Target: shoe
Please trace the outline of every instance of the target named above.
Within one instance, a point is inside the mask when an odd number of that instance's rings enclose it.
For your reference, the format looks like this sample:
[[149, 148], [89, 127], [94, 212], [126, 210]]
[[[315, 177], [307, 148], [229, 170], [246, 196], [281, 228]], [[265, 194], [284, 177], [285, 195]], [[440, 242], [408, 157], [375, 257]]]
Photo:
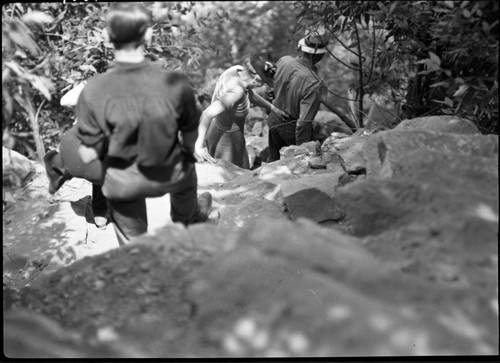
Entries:
[[59, 190], [66, 181], [72, 179], [72, 176], [68, 173], [64, 167], [59, 153], [55, 150], [50, 150], [44, 157], [44, 162], [46, 174], [49, 180], [49, 194], [55, 194]]
[[212, 195], [208, 192], [206, 192], [201, 194], [198, 198], [198, 203], [199, 209], [189, 224], [201, 223], [207, 221], [208, 218], [211, 211], [212, 199]]
[[98, 228], [102, 230], [106, 229], [107, 227], [108, 222], [108, 218], [106, 217], [99, 216], [95, 216], [94, 218], [94, 222], [97, 227]]

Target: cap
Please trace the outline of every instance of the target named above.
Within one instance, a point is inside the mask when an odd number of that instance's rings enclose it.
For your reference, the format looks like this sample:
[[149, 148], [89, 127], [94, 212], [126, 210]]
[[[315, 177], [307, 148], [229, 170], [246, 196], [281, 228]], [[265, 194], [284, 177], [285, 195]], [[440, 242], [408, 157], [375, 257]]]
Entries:
[[305, 37], [299, 40], [298, 45], [298, 49], [303, 52], [311, 54], [322, 54], [328, 51], [326, 47], [327, 43], [323, 40], [326, 38], [324, 31], [316, 30], [318, 31], [310, 32]]

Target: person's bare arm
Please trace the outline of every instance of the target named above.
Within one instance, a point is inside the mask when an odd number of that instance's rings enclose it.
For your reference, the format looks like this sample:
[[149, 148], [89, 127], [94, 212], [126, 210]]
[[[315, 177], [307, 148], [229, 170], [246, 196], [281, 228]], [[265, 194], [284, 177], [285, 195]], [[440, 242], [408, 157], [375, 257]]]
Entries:
[[251, 91], [249, 92], [250, 102], [253, 104], [257, 106], [261, 107], [282, 117], [286, 119], [290, 116], [285, 112], [281, 110], [265, 99], [256, 93]]
[[212, 119], [224, 111], [225, 109], [224, 105], [220, 102], [216, 101], [204, 110], [200, 118], [200, 122], [198, 128], [198, 135], [194, 147], [194, 155], [196, 159], [200, 162], [207, 161], [214, 163], [217, 161], [209, 154], [205, 144], [205, 137], [209, 126], [212, 121]]

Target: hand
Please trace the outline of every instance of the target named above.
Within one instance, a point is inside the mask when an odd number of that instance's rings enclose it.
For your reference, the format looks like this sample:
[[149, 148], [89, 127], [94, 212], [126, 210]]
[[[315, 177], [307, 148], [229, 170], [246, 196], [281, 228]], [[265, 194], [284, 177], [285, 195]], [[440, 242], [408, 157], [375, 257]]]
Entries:
[[290, 117], [290, 115], [274, 106], [271, 109], [272, 112], [285, 119], [289, 119]]
[[208, 152], [207, 148], [205, 147], [195, 147], [194, 157], [195, 157], [198, 162], [202, 162], [207, 161], [213, 164], [217, 163], [216, 162], [216, 159], [211, 156]]

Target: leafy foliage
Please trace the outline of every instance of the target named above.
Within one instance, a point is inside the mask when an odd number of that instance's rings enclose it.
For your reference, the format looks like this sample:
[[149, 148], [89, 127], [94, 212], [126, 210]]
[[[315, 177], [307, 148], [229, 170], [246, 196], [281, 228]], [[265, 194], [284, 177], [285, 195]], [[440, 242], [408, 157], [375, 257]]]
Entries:
[[[430, 114], [451, 114], [470, 119], [485, 133], [498, 133], [498, 3], [491, 1], [408, 1], [297, 1], [296, 5], [300, 12], [298, 16], [300, 26], [304, 28], [316, 28], [323, 25], [337, 46], [343, 50], [342, 58], [331, 52], [332, 57], [352, 73], [356, 91], [355, 99], [360, 105], [357, 110], [362, 110], [363, 94], [377, 94], [387, 90], [386, 94], [396, 95], [404, 104], [402, 117], [412, 117]], [[357, 118], [362, 123], [362, 112]]]
[[[105, 71], [113, 58], [112, 49], [106, 47], [101, 36], [104, 25], [104, 15], [109, 5], [108, 3], [71, 3], [36, 3], [22, 4], [16, 3], [4, 6], [2, 14], [2, 61], [3, 143], [35, 158], [42, 159], [45, 147], [55, 147], [64, 131], [70, 127], [74, 120], [73, 112], [60, 106], [59, 101], [63, 94], [78, 83], [94, 75]], [[147, 4], [153, 15], [155, 35], [153, 43], [148, 46], [147, 53], [163, 58], [170, 68], [182, 68], [196, 78], [201, 55], [215, 51], [203, 47], [203, 42], [199, 36], [204, 33], [203, 27], [211, 27], [213, 23], [220, 23], [220, 14], [203, 17], [197, 17], [192, 3], [157, 2]], [[41, 140], [39, 144], [35, 146], [38, 135]], [[191, 14], [193, 21], [186, 20]], [[204, 21], [202, 28], [197, 24]]]
[[[334, 44], [329, 57], [319, 66], [328, 94], [324, 97], [343, 111], [355, 110], [359, 128], [368, 112], [367, 100], [375, 96], [385, 98], [391, 103], [405, 105], [400, 118], [431, 114], [453, 114], [474, 120], [484, 133], [498, 133], [498, 4], [493, 1], [376, 1], [240, 1], [232, 2], [215, 1], [211, 2], [159, 2], [145, 3], [153, 14], [154, 41], [146, 48], [147, 53], [165, 59], [169, 68], [181, 68], [189, 74], [199, 92], [209, 95], [214, 79], [228, 66], [239, 63], [252, 52], [268, 51], [276, 58], [295, 52], [297, 42], [304, 34], [305, 29], [324, 27]], [[72, 2], [38, 3], [8, 3], [2, 7], [2, 109], [3, 143], [33, 158], [41, 158], [45, 148], [55, 147], [64, 131], [73, 123], [73, 111], [59, 106], [60, 97], [79, 82], [106, 70], [113, 57], [113, 51], [105, 45], [101, 34], [108, 3]]]
[[[483, 132], [498, 132], [498, 8], [498, 3], [491, 1], [439, 1], [431, 2], [401, 3], [385, 16], [385, 22], [390, 36], [394, 37], [394, 47], [386, 56], [391, 59], [396, 59], [408, 54], [416, 59], [417, 73], [414, 78], [414, 91], [409, 94], [413, 97], [410, 103], [410, 116], [412, 107], [421, 108], [420, 112], [452, 114], [468, 118], [476, 122]], [[408, 18], [408, 13], [416, 15]]]

